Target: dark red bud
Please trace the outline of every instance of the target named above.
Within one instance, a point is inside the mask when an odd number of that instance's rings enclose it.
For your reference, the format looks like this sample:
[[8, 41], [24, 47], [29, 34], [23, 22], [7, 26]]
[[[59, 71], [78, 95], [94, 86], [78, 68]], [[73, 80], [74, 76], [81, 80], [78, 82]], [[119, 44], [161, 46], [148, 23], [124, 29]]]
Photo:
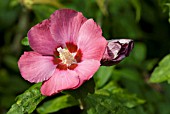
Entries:
[[117, 40], [108, 40], [108, 43], [105, 51], [102, 58], [101, 63], [102, 66], [110, 66], [114, 65], [118, 63], [130, 54], [130, 53], [133, 48], [134, 44], [133, 40], [129, 39], [121, 39]]

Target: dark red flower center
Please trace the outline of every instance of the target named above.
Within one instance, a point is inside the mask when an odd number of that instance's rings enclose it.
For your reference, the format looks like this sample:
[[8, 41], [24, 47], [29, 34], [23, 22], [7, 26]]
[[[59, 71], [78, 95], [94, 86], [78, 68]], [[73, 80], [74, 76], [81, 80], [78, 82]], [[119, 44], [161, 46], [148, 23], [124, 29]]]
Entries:
[[66, 69], [74, 70], [78, 65], [78, 63], [82, 61], [82, 52], [79, 48], [78, 50], [77, 44], [76, 46], [74, 43], [67, 42], [69, 43], [66, 43], [66, 48], [58, 47], [54, 53], [54, 56], [53, 63], [58, 66], [55, 67], [61, 70], [68, 70]]

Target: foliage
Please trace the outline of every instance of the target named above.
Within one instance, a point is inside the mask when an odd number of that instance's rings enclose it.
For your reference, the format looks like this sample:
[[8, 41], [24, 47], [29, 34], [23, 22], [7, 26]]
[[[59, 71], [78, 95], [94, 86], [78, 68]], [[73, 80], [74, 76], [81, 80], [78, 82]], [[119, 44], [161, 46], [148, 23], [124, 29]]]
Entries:
[[23, 94], [19, 95], [16, 99], [16, 103], [12, 105], [10, 110], [9, 110], [7, 114], [18, 114], [31, 113], [35, 110], [36, 106], [46, 97], [44, 96], [42, 96], [40, 92], [40, 87], [41, 83], [37, 83], [39, 84], [36, 84], [31, 87], [29, 88], [31, 89], [26, 90]]
[[29, 45], [28, 37], [24, 37], [26, 38], [23, 38], [21, 42], [22, 44], [22, 45], [26, 46], [30, 46]]
[[87, 96], [87, 98], [85, 100], [87, 107], [87, 112], [90, 114], [95, 114], [93, 113], [102, 114], [107, 114], [112, 113], [121, 114], [127, 112], [127, 108], [132, 108], [140, 104], [143, 104], [145, 101], [141, 99], [137, 98], [137, 96], [135, 95], [129, 94], [121, 88], [117, 87], [114, 83], [115, 82], [111, 82], [108, 84], [103, 88], [97, 91], [95, 92], [97, 93]]
[[41, 113], [45, 114], [46, 112], [46, 114], [49, 113], [55, 112], [61, 109], [73, 106], [78, 105], [77, 99], [76, 101], [72, 96], [68, 95], [64, 95], [59, 97], [58, 97], [54, 99], [50, 100], [46, 102], [41, 106], [38, 108], [37, 109], [38, 112]]
[[[169, 86], [170, 78], [169, 68], [170, 60], [169, 50], [170, 40], [169, 38], [170, 34], [169, 18], [170, 10], [169, 6], [170, 2], [169, 0], [87, 0], [70, 0], [66, 1], [60, 0], [32, 0], [32, 2], [29, 0], [0, 0], [0, 36], [1, 34], [0, 50], [0, 113], [4, 114], [6, 113], [11, 114], [34, 113], [56, 113], [58, 114], [63, 113], [67, 114], [76, 111], [73, 113], [94, 114], [169, 114], [170, 112], [169, 105], [170, 107], [170, 84]], [[22, 79], [18, 69], [17, 63], [18, 59], [23, 52], [30, 50], [27, 34], [28, 31], [31, 27], [45, 19], [49, 18], [52, 13], [59, 8], [71, 8], [83, 13], [85, 17], [94, 19], [101, 27], [103, 32], [103, 36], [107, 39], [111, 39], [128, 38], [133, 39], [135, 43], [134, 48], [130, 56], [117, 65], [110, 67], [101, 66], [92, 79], [83, 84], [81, 87], [75, 90], [71, 90], [63, 91], [59, 94], [49, 97], [42, 96], [39, 90], [40, 90], [41, 83], [33, 85]]]
[[165, 81], [168, 81], [169, 84], [170, 80], [170, 73], [169, 68], [170, 70], [170, 64], [169, 66], [170, 62], [169, 64], [170, 59], [170, 55], [168, 55], [162, 59], [159, 63], [159, 66], [155, 68], [151, 76], [150, 81], [151, 82], [157, 83]]

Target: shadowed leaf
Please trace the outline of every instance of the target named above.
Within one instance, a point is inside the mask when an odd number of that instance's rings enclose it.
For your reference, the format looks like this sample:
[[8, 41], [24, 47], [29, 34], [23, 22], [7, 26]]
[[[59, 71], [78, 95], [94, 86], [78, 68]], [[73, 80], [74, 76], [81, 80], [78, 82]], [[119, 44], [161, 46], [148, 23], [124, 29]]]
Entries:
[[73, 106], [78, 105], [77, 99], [76, 101], [72, 96], [68, 95], [64, 95], [59, 97], [58, 97], [54, 99], [50, 100], [46, 102], [41, 106], [38, 108], [37, 109], [38, 112], [41, 113], [45, 114], [49, 113], [56, 112], [61, 109]]

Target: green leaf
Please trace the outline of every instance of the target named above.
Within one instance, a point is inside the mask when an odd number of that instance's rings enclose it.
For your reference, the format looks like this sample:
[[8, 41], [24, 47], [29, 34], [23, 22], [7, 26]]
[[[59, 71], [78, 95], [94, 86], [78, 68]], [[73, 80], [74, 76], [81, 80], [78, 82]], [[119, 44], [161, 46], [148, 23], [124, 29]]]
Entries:
[[130, 94], [121, 88], [117, 86], [117, 84], [113, 82], [109, 82], [105, 87], [101, 89], [96, 91], [95, 94], [91, 94], [86, 97], [84, 101], [85, 101], [86, 106], [85, 108], [88, 114], [126, 114], [126, 112], [127, 110], [144, 103], [145, 101], [141, 99], [140, 99], [134, 94]]
[[108, 13], [106, 5], [106, 0], [96, 0], [96, 2], [99, 7], [101, 11], [104, 15], [108, 15]]
[[126, 111], [130, 108], [132, 108], [139, 105], [144, 103], [145, 101], [139, 98], [134, 94], [130, 94], [121, 88], [117, 86], [114, 82], [110, 82], [103, 88], [99, 90], [97, 90], [95, 94], [91, 94], [86, 97], [85, 100], [86, 106], [86, 110], [88, 114], [122, 114], [126, 113]]
[[170, 2], [165, 4], [167, 7], [168, 5], [169, 11], [168, 10], [169, 13], [169, 19], [168, 20], [170, 24]]
[[22, 44], [22, 45], [26, 46], [30, 46], [29, 45], [28, 37], [24, 37], [26, 38], [23, 38], [21, 42]]
[[44, 96], [42, 96], [40, 90], [41, 83], [37, 83], [39, 84], [35, 84], [27, 90], [22, 94], [18, 96], [17, 95], [16, 102], [16, 103], [12, 105], [10, 109], [7, 113], [8, 114], [19, 114], [32, 113], [40, 102], [46, 97]]
[[[117, 29], [112, 29], [112, 31], [113, 32], [109, 33], [115, 37], [121, 37], [138, 38], [142, 36], [142, 35], [141, 31], [137, 25], [136, 27], [136, 20], [137, 20], [140, 18], [140, 10], [139, 10], [137, 2], [136, 3], [131, 1], [132, 0], [111, 0], [107, 2], [106, 2], [108, 6], [108, 8], [107, 8], [111, 15], [111, 18], [108, 19], [108, 22], [103, 26], [108, 26], [108, 24], [114, 28], [116, 28]], [[136, 13], [136, 14], [133, 12], [135, 11], [131, 9], [135, 9]], [[132, 8], [132, 4], [133, 6], [135, 8]], [[134, 17], [136, 16], [136, 19]], [[110, 23], [109, 20], [110, 20], [111, 20]], [[115, 21], [112, 21], [113, 19]], [[138, 8], [138, 11], [137, 9]], [[105, 28], [104, 29], [105, 31]]]
[[147, 71], [151, 71], [158, 62], [158, 59], [149, 59], [151, 60], [146, 60], [145, 63], [145, 68]]
[[113, 66], [109, 67], [103, 66], [101, 66], [94, 76], [94, 79], [96, 83], [96, 88], [100, 88], [100, 87], [104, 86], [111, 76], [112, 74], [112, 72], [114, 68]]
[[105, 93], [105, 95], [106, 95], [113, 98], [114, 99], [120, 103], [122, 103], [122, 105], [128, 108], [132, 108], [138, 105], [145, 103], [146, 102], [142, 99], [138, 98], [135, 94], [131, 94], [126, 91], [123, 89], [117, 86], [114, 82], [112, 82], [108, 83], [103, 89], [97, 91], [96, 93], [100, 94], [103, 93], [101, 94]]
[[54, 99], [50, 100], [46, 102], [41, 106], [38, 108], [37, 109], [38, 112], [41, 113], [45, 114], [50, 113], [56, 112], [60, 110], [61, 109], [69, 107], [78, 105], [78, 101], [73, 98], [72, 96], [68, 95], [64, 95], [59, 97], [58, 97]]
[[162, 7], [163, 11], [164, 12], [168, 12], [169, 18], [168, 20], [170, 24], [170, 1], [168, 0], [160, 0], [158, 1], [160, 6]]
[[28, 2], [29, 0], [27, 2], [23, 2], [24, 5], [29, 9], [33, 8], [31, 7], [37, 4], [40, 5], [48, 5], [48, 7], [52, 6], [56, 8], [61, 8], [59, 9], [66, 7], [64, 6], [57, 0], [34, 0], [30, 2]]
[[[2, 0], [0, 2], [0, 21], [1, 19], [0, 23], [1, 27], [0, 28], [1, 30], [7, 27], [9, 27], [10, 28], [13, 24], [14, 26], [14, 24], [18, 18], [19, 16], [19, 11], [22, 9], [18, 7], [14, 7], [10, 6], [10, 4], [12, 0], [11, 1], [9, 0], [2, 1]], [[9, 30], [10, 32], [10, 29]]]
[[141, 78], [139, 72], [138, 73], [135, 69], [123, 68], [121, 69], [114, 69], [113, 71], [113, 75], [112, 79], [117, 80], [119, 80], [123, 77], [127, 79], [133, 80], [136, 81], [140, 81]]
[[79, 101], [80, 109], [84, 109], [84, 104], [85, 106], [84, 100], [88, 95], [89, 93], [93, 94], [95, 90], [94, 87], [95, 89], [95, 83], [93, 78], [91, 78], [91, 79], [87, 81], [82, 85], [78, 88], [74, 90], [69, 90], [63, 91], [63, 93], [71, 95], [73, 97]]
[[157, 83], [170, 80], [170, 54], [169, 54], [166, 56], [160, 61], [158, 66], [156, 67], [151, 75], [151, 77], [149, 81], [153, 83]]
[[141, 16], [141, 5], [139, 0], [131, 0], [132, 5], [133, 5], [136, 10], [136, 21], [139, 21]]
[[125, 111], [126, 113], [126, 108], [120, 104], [115, 102], [114, 99], [110, 98], [112, 97], [108, 98], [110, 97], [103, 95], [92, 94], [94, 95], [89, 95], [85, 100], [86, 104], [88, 104], [87, 107], [88, 105], [87, 110], [86, 108], [88, 114], [126, 114]]
[[135, 46], [133, 50], [133, 55], [135, 60], [141, 62], [143, 62], [145, 60], [146, 56], [146, 52], [147, 50], [145, 44], [141, 43], [135, 43]]
[[18, 61], [16, 57], [11, 55], [5, 55], [3, 59], [4, 62], [6, 66], [9, 66], [7, 67], [14, 71], [18, 71], [17, 62]]
[[86, 81], [83, 85], [78, 88], [74, 90], [69, 90], [63, 91], [63, 93], [68, 94], [69, 94], [75, 98], [78, 99], [84, 99], [88, 94], [89, 93], [94, 93], [95, 89], [94, 91], [95, 85], [94, 80], [92, 77], [90, 80]]
[[56, 8], [51, 6], [43, 5], [36, 4], [35, 6], [34, 4], [32, 8], [38, 20], [38, 22], [40, 22], [45, 19], [48, 19], [52, 13], [55, 13], [53, 12], [57, 9]]

